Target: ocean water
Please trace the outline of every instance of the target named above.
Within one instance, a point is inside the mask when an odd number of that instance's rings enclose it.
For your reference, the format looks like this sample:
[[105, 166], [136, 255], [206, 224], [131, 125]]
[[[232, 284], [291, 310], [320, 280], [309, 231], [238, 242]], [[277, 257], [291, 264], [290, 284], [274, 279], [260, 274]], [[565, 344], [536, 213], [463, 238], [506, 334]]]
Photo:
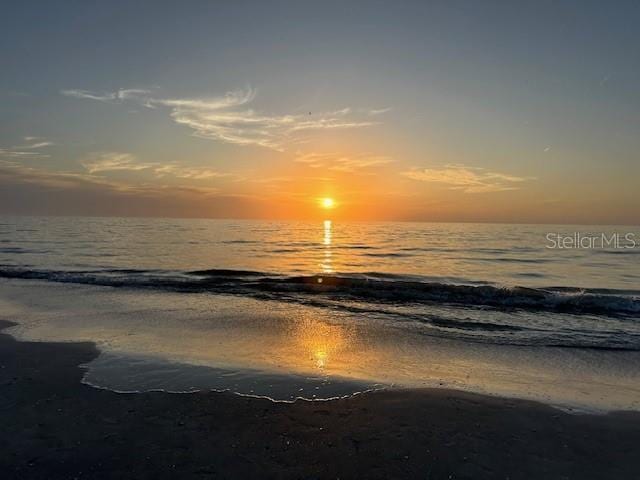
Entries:
[[9, 331], [20, 338], [42, 340], [89, 340], [97, 342], [103, 354], [88, 366], [85, 382], [119, 391], [164, 390], [178, 392], [213, 389], [290, 401], [296, 398], [325, 399], [380, 388], [445, 387], [540, 400], [576, 409], [640, 409], [640, 247], [640, 230], [636, 227], [398, 223], [295, 222], [47, 217], [0, 217], [0, 310], [2, 318], [20, 323]]

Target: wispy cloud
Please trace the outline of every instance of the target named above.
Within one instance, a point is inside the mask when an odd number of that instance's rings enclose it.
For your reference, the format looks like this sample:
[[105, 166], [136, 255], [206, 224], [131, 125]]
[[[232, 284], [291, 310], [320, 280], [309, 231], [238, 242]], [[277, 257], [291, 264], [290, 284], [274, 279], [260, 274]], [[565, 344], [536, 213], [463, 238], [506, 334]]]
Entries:
[[159, 98], [153, 95], [151, 91], [140, 89], [122, 89], [115, 92], [95, 92], [84, 90], [63, 90], [61, 94], [72, 97], [107, 102], [119, 102], [132, 101], [149, 108], [166, 108], [175, 123], [188, 127], [195, 136], [241, 145], [249, 145], [260, 146], [277, 150], [283, 150], [289, 145], [299, 140], [297, 136], [300, 132], [315, 130], [361, 128], [377, 124], [371, 118], [387, 111], [388, 109], [354, 110], [350, 108], [324, 112], [310, 112], [303, 114], [272, 115], [259, 113], [247, 106], [256, 98], [256, 90], [251, 88], [241, 90], [231, 91], [222, 96], [207, 98]]
[[36, 151], [55, 144], [39, 137], [27, 136], [23, 137], [24, 141], [30, 143], [14, 146], [7, 148], [0, 148], [0, 158], [25, 159], [47, 158], [49, 155], [40, 151]]
[[137, 171], [151, 168], [155, 165], [151, 163], [139, 163], [133, 155], [128, 153], [110, 152], [100, 152], [91, 155], [86, 159], [80, 161], [81, 165], [91, 174], [95, 173], [113, 171]]
[[0, 160], [0, 182], [7, 181], [11, 184], [29, 184], [58, 189], [86, 189], [98, 191], [108, 191], [132, 194], [139, 196], [149, 196], [169, 194], [190, 194], [203, 196], [218, 194], [218, 189], [213, 187], [202, 187], [194, 186], [135, 183], [135, 184], [110, 180], [100, 176], [89, 173], [50, 171], [38, 168], [28, 167], [18, 163]]
[[38, 149], [53, 145], [53, 143], [52, 142], [44, 141], [40, 141], [42, 142], [37, 142], [19, 147], [20, 148], [33, 150], [31, 149]]
[[133, 155], [129, 153], [113, 152], [99, 152], [90, 155], [79, 163], [91, 174], [118, 171], [148, 171], [159, 178], [170, 176], [178, 178], [199, 180], [222, 177], [228, 177], [232, 175], [204, 167], [187, 167], [172, 163], [168, 164], [163, 164], [155, 162], [141, 162]]
[[117, 99], [117, 96], [113, 93], [103, 93], [105, 94], [96, 93], [84, 90], [74, 89], [70, 89], [66, 90], [62, 90], [61, 94], [72, 97], [83, 99], [88, 99], [100, 101], [109, 101]]
[[420, 181], [439, 183], [449, 185], [451, 189], [460, 190], [466, 193], [483, 193], [505, 191], [518, 189], [520, 183], [533, 179], [530, 177], [522, 177], [501, 173], [487, 171], [481, 168], [471, 167], [463, 165], [446, 165], [441, 168], [416, 168], [400, 173], [405, 177]]
[[0, 148], [0, 157], [7, 158], [39, 158], [48, 157], [48, 155], [38, 152], [17, 150], [15, 149], [8, 149]]
[[371, 115], [378, 115], [386, 113], [390, 111], [392, 109], [389, 107], [385, 108], [375, 109], [371, 109], [367, 112]]
[[38, 149], [54, 145], [54, 143], [40, 137], [28, 136], [23, 137], [24, 141], [29, 143], [18, 146], [12, 147], [15, 149], [29, 150]]
[[193, 167], [185, 167], [174, 164], [167, 164], [153, 168], [153, 172], [159, 177], [166, 176], [164, 175], [174, 176], [178, 178], [200, 180], [213, 178], [230, 177], [233, 175], [232, 174], [220, 172], [209, 168]]
[[13, 178], [23, 183], [30, 183], [44, 186], [60, 188], [76, 187], [82, 185], [112, 185], [111, 183], [99, 177], [88, 174], [71, 172], [53, 172], [40, 169], [9, 161], [0, 161], [0, 177], [7, 178]]
[[92, 92], [87, 90], [75, 89], [61, 90], [62, 95], [83, 99], [89, 99], [98, 101], [107, 102], [118, 100], [134, 99], [151, 93], [151, 91], [143, 89], [121, 89], [114, 92]]
[[298, 162], [306, 164], [313, 168], [325, 168], [331, 170], [346, 172], [353, 172], [358, 170], [390, 163], [394, 160], [389, 157], [369, 154], [361, 154], [352, 156], [348, 156], [331, 153], [310, 153], [299, 155], [295, 160]]
[[90, 174], [47, 170], [43, 168], [30, 167], [20, 163], [0, 159], [0, 212], [14, 214], [59, 214], [84, 215], [140, 216], [230, 218], [253, 218], [264, 204], [264, 199], [256, 195], [226, 192], [223, 187], [184, 185], [169, 183], [128, 183], [124, 180], [113, 180]]

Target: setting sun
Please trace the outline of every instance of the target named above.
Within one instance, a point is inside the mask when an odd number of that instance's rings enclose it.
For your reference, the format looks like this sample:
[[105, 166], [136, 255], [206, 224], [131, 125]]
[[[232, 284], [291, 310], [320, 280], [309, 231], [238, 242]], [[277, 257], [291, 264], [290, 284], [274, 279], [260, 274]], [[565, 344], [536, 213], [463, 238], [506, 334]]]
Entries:
[[323, 209], [331, 209], [335, 207], [335, 201], [331, 198], [322, 198], [321, 200], [320, 198], [320, 203]]

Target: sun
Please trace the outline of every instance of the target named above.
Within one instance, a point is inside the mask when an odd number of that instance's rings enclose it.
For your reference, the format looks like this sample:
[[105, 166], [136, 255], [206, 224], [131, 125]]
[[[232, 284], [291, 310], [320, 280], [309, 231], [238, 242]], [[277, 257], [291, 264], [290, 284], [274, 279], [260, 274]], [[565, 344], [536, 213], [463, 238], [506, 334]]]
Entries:
[[326, 197], [320, 199], [320, 204], [322, 208], [327, 209], [331, 209], [335, 207], [335, 202], [332, 198]]

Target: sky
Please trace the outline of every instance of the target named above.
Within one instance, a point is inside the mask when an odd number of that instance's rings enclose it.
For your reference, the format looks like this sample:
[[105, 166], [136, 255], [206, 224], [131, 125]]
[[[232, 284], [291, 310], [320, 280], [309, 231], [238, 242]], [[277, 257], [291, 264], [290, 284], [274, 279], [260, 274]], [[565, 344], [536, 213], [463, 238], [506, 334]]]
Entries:
[[[0, 31], [0, 214], [147, 216], [233, 218], [376, 220], [597, 224], [640, 224], [640, 28], [640, 3], [632, 1], [483, 1], [349, 1], [183, 1], [83, 1], [3, 2]], [[323, 197], [335, 199], [332, 211], [320, 208]]]

